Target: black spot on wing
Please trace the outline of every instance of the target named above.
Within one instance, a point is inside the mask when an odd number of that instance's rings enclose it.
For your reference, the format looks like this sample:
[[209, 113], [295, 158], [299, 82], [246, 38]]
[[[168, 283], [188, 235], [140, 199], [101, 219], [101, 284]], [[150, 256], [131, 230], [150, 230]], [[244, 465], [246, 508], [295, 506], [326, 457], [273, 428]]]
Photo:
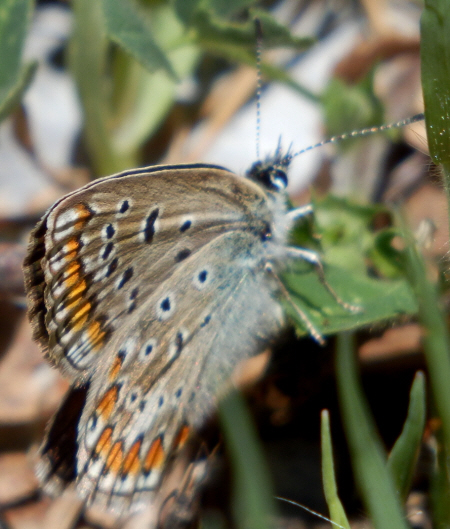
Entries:
[[111, 276], [114, 273], [118, 266], [118, 258], [116, 258], [111, 261], [107, 268], [106, 275], [107, 278]]
[[126, 212], [129, 208], [129, 204], [128, 200], [123, 200], [121, 204], [120, 203], [119, 212], [122, 214]]
[[161, 307], [162, 311], [166, 312], [170, 311], [171, 307], [170, 299], [171, 298], [167, 297], [161, 302]]
[[139, 288], [137, 287], [133, 289], [130, 294], [130, 298], [131, 300], [135, 300], [138, 296]]
[[191, 250], [187, 249], [182, 249], [177, 255], [175, 259], [175, 262], [180, 262], [185, 259], [191, 254]]
[[190, 220], [186, 220], [181, 226], [180, 228], [180, 232], [184, 233], [186, 231], [191, 227], [192, 222]]
[[115, 230], [112, 224], [108, 224], [106, 227], [105, 233], [107, 238], [110, 239], [114, 236], [115, 232]]
[[176, 350], [176, 354], [178, 354], [180, 353], [182, 349], [184, 344], [183, 335], [181, 332], [178, 332], [176, 336], [175, 342]]
[[205, 327], [211, 320], [211, 315], [207, 315], [204, 319], [200, 325], [201, 328]]
[[133, 269], [132, 267], [128, 267], [124, 272], [122, 275], [122, 276], [117, 287], [119, 290], [130, 280], [133, 275]]
[[114, 245], [111, 241], [109, 242], [108, 242], [104, 249], [102, 253], [102, 259], [105, 260], [109, 257], [114, 247]]
[[144, 239], [146, 243], [151, 243], [155, 234], [155, 223], [159, 215], [159, 208], [155, 208], [148, 216], [146, 219], [145, 223], [144, 232]]

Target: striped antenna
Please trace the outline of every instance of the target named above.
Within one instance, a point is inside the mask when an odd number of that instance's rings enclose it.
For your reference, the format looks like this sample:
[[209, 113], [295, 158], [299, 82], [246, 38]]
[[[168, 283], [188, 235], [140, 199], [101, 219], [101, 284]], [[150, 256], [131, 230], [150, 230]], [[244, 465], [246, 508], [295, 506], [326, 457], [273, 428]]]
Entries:
[[385, 125], [363, 129], [340, 135], [334, 136], [330, 138], [303, 149], [292, 154], [290, 158], [292, 159], [297, 156], [313, 149], [329, 144], [352, 138], [366, 136], [391, 129], [398, 128], [423, 120], [425, 114], [421, 113], [397, 122]]
[[261, 121], [261, 96], [262, 84], [261, 65], [261, 61], [263, 41], [263, 33], [261, 23], [259, 19], [255, 17], [254, 21], [255, 25], [256, 41], [256, 62], [257, 74], [256, 97], [256, 156], [258, 161], [260, 158], [260, 143]]

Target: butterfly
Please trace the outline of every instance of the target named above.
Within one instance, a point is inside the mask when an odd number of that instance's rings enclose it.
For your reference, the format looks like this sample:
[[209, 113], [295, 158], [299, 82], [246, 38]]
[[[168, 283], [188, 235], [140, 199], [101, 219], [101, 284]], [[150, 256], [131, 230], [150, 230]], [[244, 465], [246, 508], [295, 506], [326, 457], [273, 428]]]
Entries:
[[[170, 459], [215, 410], [219, 399], [230, 386], [229, 378], [238, 362], [262, 352], [285, 329], [287, 322], [281, 300], [290, 296], [278, 276], [293, 260], [305, 260], [315, 265], [327, 289], [346, 307], [324, 280], [320, 259], [314, 251], [288, 245], [288, 236], [295, 222], [313, 211], [309, 205], [288, 211], [287, 196], [287, 170], [293, 156], [278, 149], [273, 157], [253, 165], [244, 178], [215, 165], [199, 164], [146, 167], [125, 172], [94, 181], [60, 199], [45, 214], [32, 233], [24, 266], [29, 312], [35, 338], [51, 362], [73, 381], [70, 391], [53, 419], [42, 447], [38, 473], [47, 490], [56, 493], [72, 483], [88, 505], [94, 503], [120, 514], [136, 512], [152, 501]], [[305, 313], [296, 309], [310, 334], [321, 343], [322, 337]]]

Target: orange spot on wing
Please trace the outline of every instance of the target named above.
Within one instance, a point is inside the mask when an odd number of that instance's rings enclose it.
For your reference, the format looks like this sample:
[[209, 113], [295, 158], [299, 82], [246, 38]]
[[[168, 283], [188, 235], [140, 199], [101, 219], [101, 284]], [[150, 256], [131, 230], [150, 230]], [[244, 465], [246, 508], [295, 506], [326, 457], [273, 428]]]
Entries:
[[123, 445], [122, 441], [116, 441], [109, 452], [105, 466], [105, 470], [108, 471], [112, 470], [114, 473], [118, 473], [122, 465], [123, 459]]
[[119, 373], [123, 363], [123, 357], [121, 356], [116, 356], [116, 357], [109, 372], [109, 380], [112, 382], [116, 379]]
[[69, 289], [67, 296], [67, 300], [71, 300], [78, 297], [80, 295], [85, 291], [87, 287], [86, 282], [85, 280], [81, 280], [76, 283], [75, 286], [74, 285], [70, 291]]
[[94, 350], [98, 350], [102, 346], [104, 337], [105, 335], [105, 331], [102, 331], [100, 321], [93, 321], [89, 326], [87, 330], [87, 337], [89, 342], [91, 346]]
[[81, 329], [87, 321], [92, 306], [90, 302], [85, 302], [80, 308], [72, 317], [73, 329], [77, 331]]
[[92, 215], [89, 209], [83, 204], [79, 204], [75, 206], [75, 208], [77, 216], [77, 221], [75, 224], [75, 229], [80, 230], [84, 227], [85, 223], [90, 219]]
[[64, 285], [68, 288], [72, 287], [79, 282], [80, 278], [79, 274], [79, 270], [81, 266], [78, 261], [74, 261], [69, 265], [64, 273]]
[[117, 386], [112, 386], [104, 395], [97, 407], [96, 410], [98, 414], [103, 420], [107, 420], [111, 415], [114, 409], [118, 399], [118, 392], [119, 390]]
[[183, 447], [187, 440], [189, 436], [190, 432], [190, 428], [186, 425], [181, 428], [180, 429], [174, 441], [174, 449], [179, 449]]
[[152, 470], [156, 470], [161, 468], [165, 460], [165, 455], [161, 437], [154, 440], [147, 453], [144, 463], [143, 468], [144, 472], [148, 473]]
[[102, 454], [105, 455], [109, 453], [110, 449], [113, 430], [111, 427], [106, 427], [103, 431], [98, 440], [94, 450], [95, 454], [98, 455]]
[[79, 241], [75, 238], [71, 238], [64, 246], [64, 255], [61, 257], [66, 261], [70, 261], [76, 258], [77, 256], [78, 251], [79, 247]]
[[142, 441], [141, 439], [137, 439], [131, 447], [126, 456], [123, 465], [122, 470], [122, 474], [125, 475], [129, 473], [136, 475], [140, 472], [140, 467], [139, 452], [141, 447]]

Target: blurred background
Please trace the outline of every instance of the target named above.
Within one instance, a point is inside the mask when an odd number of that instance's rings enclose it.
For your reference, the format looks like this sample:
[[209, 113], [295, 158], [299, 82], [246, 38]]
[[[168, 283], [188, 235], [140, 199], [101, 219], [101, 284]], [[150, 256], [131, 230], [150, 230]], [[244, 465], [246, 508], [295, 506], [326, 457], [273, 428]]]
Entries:
[[[279, 143], [295, 152], [335, 135], [402, 120], [423, 111], [420, 78], [419, 25], [422, 7], [420, 0], [315, 0], [176, 2], [149, 0], [131, 4], [148, 35], [136, 46], [127, 40], [116, 20], [125, 13], [111, 0], [102, 2], [75, 0], [71, 2], [17, 2], [15, 50], [4, 47], [2, 53], [16, 59], [16, 73], [0, 72], [0, 81], [14, 89], [1, 92], [0, 125], [0, 485], [1, 522], [14, 529], [55, 526], [51, 499], [41, 496], [33, 470], [33, 458], [47, 423], [67, 389], [67, 382], [45, 362], [32, 338], [26, 315], [21, 267], [31, 228], [56, 199], [94, 179], [133, 167], [164, 163], [205, 162], [221, 165], [243, 175], [256, 158], [256, 39], [252, 18], [257, 15], [263, 24], [260, 146], [261, 157], [272, 154]], [[328, 516], [321, 485], [320, 438], [320, 409], [330, 409], [340, 494], [353, 527], [370, 527], [355, 487], [338, 409], [333, 366], [333, 339], [323, 350], [306, 338], [300, 341], [291, 333], [275, 353], [263, 379], [247, 392], [277, 494]], [[303, 204], [331, 193], [338, 199], [382, 209], [370, 216], [370, 231], [391, 226], [388, 208], [400, 206], [412, 231], [421, 231], [433, 278], [445, 273], [448, 233], [445, 195], [437, 172], [428, 155], [423, 122], [385, 133], [366, 136], [311, 150], [296, 157], [291, 165], [289, 190], [293, 204]], [[359, 332], [357, 342], [363, 385], [385, 446], [390, 449], [401, 430], [407, 412], [409, 391], [416, 369], [424, 369], [420, 326], [408, 315], [393, 322], [373, 324]], [[434, 423], [430, 418], [406, 509], [413, 527], [432, 527], [426, 510]], [[223, 476], [204, 495], [200, 509], [207, 528], [233, 525], [221, 487]], [[321, 527], [327, 523], [295, 506], [280, 503], [275, 526], [286, 528]], [[109, 522], [86, 516], [77, 524], [96, 528]], [[361, 245], [356, 232], [352, 244]], [[0, 33], [9, 29], [0, 23]]]

